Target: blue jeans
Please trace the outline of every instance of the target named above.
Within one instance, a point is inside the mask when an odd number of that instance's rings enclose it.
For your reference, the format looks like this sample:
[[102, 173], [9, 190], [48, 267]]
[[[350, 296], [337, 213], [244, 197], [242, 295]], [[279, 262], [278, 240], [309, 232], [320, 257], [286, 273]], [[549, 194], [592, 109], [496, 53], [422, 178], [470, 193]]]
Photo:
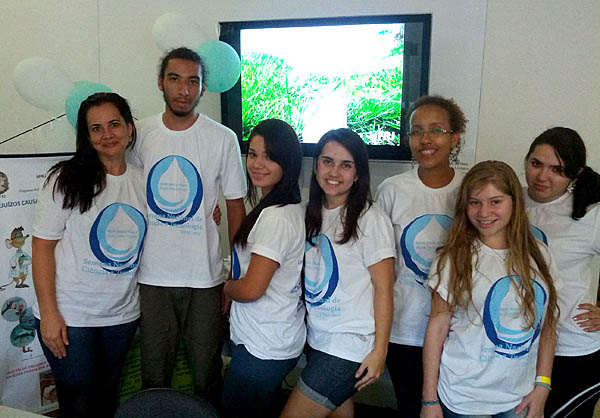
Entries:
[[281, 411], [274, 411], [272, 407], [278, 391], [285, 376], [294, 369], [300, 357], [286, 360], [262, 360], [250, 354], [242, 344], [236, 345], [232, 344], [232, 359], [224, 383], [224, 388], [222, 400], [222, 406], [226, 417], [263, 417], [278, 416]]
[[59, 404], [59, 416], [73, 418], [112, 417], [117, 407], [120, 376], [123, 363], [132, 340], [137, 329], [139, 320], [120, 325], [100, 327], [67, 327], [67, 333], [69, 344], [66, 348], [66, 356], [61, 359], [56, 358], [41, 339], [40, 322], [36, 317], [36, 327], [41, 346], [53, 372], [56, 385]]
[[451, 411], [442, 403], [441, 405], [444, 413], [444, 418], [525, 418], [527, 414], [528, 410], [526, 409], [522, 412], [520, 414], [516, 414], [514, 409], [496, 414], [490, 415], [463, 415], [455, 413]]

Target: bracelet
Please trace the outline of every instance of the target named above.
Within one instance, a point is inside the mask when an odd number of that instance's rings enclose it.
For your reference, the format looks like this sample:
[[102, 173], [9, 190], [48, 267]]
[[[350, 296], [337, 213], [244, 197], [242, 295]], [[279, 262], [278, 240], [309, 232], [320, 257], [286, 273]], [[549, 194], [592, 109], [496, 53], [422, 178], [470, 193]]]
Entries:
[[541, 386], [546, 388], [550, 391], [552, 390], [551, 386], [549, 384], [541, 382], [537, 382], [537, 380], [534, 384], [534, 385]]
[[434, 400], [432, 401], [428, 401], [423, 399], [421, 403], [422, 403], [422, 406], [438, 405], [440, 403], [439, 399]]
[[543, 383], [549, 385], [550, 387], [551, 383], [551, 379], [550, 377], [538, 375], [535, 379], [535, 382]]

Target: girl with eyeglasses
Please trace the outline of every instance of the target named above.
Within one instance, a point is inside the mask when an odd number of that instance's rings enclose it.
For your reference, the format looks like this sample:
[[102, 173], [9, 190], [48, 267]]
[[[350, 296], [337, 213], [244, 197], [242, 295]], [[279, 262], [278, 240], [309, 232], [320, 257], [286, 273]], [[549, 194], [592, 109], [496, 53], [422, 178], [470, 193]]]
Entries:
[[394, 244], [392, 227], [386, 215], [378, 208], [371, 205], [369, 185], [370, 178], [366, 146], [359, 135], [348, 129], [338, 129], [327, 132], [316, 145], [314, 165], [306, 214], [306, 244], [304, 270], [304, 278], [308, 333], [307, 364], [282, 413], [281, 417], [327, 417], [333, 410], [332, 417], [354, 417], [352, 395], [379, 379], [384, 370], [393, 308], [392, 296]]
[[[578, 393], [600, 382], [600, 309], [597, 304], [598, 280], [600, 269], [598, 257], [600, 251], [600, 175], [586, 165], [586, 149], [583, 141], [576, 131], [562, 127], [555, 127], [545, 131], [533, 141], [525, 158], [527, 188], [526, 203], [531, 224], [540, 230], [556, 260], [559, 276], [565, 285], [558, 293], [560, 316], [557, 327], [558, 337], [552, 380], [552, 388], [546, 408], [546, 416], [549, 416]], [[592, 417], [595, 402], [588, 401], [585, 408], [577, 411], [577, 416]]]
[[495, 161], [477, 163], [467, 174], [460, 187], [455, 209], [455, 217], [449, 232], [446, 245], [441, 249], [431, 268], [428, 284], [433, 291], [431, 311], [423, 349], [424, 376], [422, 418], [468, 418], [476, 416], [483, 418], [542, 418], [548, 391], [556, 338], [557, 295], [553, 281], [556, 272], [547, 247], [535, 238], [529, 227], [521, 186], [515, 173], [506, 163]]
[[[251, 132], [247, 155], [248, 200], [255, 205], [242, 223], [234, 239], [232, 263], [232, 279], [225, 283], [224, 293], [232, 299], [230, 326], [232, 344], [232, 359], [224, 382], [223, 407], [226, 417], [275, 417], [279, 412], [274, 410], [274, 400], [284, 378], [296, 365], [304, 347], [306, 335], [304, 305], [301, 299], [301, 274], [304, 251], [304, 210], [300, 204], [301, 197], [298, 181], [302, 163], [302, 151], [296, 134], [291, 126], [279, 119], [268, 119], [259, 123]], [[261, 190], [261, 198], [257, 201], [257, 189]]]
[[454, 205], [458, 189], [464, 174], [453, 169], [451, 163], [456, 160], [467, 121], [462, 110], [452, 99], [435, 96], [424, 96], [417, 100], [410, 112], [410, 124], [409, 137], [411, 152], [418, 166], [412, 170], [389, 178], [379, 186], [376, 199], [377, 203], [389, 216], [393, 225], [396, 243], [394, 299], [394, 315], [387, 364], [393, 384], [399, 410], [411, 417], [417, 417], [421, 408], [421, 391], [423, 379], [422, 360], [422, 349], [431, 301], [430, 291], [425, 283], [436, 249], [444, 244], [454, 215]]

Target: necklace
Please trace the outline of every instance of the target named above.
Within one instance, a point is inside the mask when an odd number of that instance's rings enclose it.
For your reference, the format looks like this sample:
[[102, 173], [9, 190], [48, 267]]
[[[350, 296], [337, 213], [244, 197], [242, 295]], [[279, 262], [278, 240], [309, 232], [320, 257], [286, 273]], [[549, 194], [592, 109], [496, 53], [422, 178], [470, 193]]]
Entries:
[[483, 246], [488, 248], [492, 251], [495, 256], [499, 258], [506, 264], [510, 255], [510, 250], [508, 249], [498, 249], [491, 247], [491, 246], [484, 243], [480, 240], [479, 243]]
[[510, 255], [510, 250], [500, 250], [489, 247], [490, 248], [491, 248], [495, 255], [498, 257], [505, 263], [507, 262]]

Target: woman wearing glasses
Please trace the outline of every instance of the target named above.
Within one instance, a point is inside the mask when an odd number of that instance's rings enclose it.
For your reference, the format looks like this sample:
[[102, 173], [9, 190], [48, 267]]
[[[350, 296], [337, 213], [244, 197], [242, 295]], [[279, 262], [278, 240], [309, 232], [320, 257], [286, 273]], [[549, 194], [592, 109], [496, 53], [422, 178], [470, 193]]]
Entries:
[[[545, 131], [533, 141], [525, 158], [527, 185], [526, 201], [530, 223], [544, 232], [543, 236], [556, 260], [558, 275], [564, 285], [558, 292], [560, 316], [557, 326], [558, 340], [552, 376], [552, 391], [549, 395], [545, 413], [549, 416], [578, 393], [599, 382], [598, 371], [600, 367], [600, 309], [597, 305], [597, 295], [599, 270], [597, 257], [600, 252], [600, 175], [586, 165], [586, 149], [583, 141], [576, 131], [562, 127], [555, 127]], [[576, 411], [578, 416], [592, 417], [595, 402], [588, 402], [586, 409]], [[583, 401], [590, 393], [576, 403]]]
[[399, 410], [407, 416], [418, 416], [421, 408], [421, 390], [423, 381], [422, 350], [431, 303], [431, 294], [425, 283], [436, 249], [444, 244], [454, 215], [454, 203], [464, 174], [454, 170], [451, 165], [457, 158], [460, 147], [461, 134], [465, 131], [467, 121], [462, 110], [453, 100], [437, 96], [425, 96], [418, 99], [410, 113], [409, 141], [412, 154], [418, 165], [412, 170], [386, 179], [379, 187], [376, 199], [378, 205], [390, 216], [394, 229], [397, 255], [395, 263], [394, 315], [387, 360], [387, 364], [394, 387]]

